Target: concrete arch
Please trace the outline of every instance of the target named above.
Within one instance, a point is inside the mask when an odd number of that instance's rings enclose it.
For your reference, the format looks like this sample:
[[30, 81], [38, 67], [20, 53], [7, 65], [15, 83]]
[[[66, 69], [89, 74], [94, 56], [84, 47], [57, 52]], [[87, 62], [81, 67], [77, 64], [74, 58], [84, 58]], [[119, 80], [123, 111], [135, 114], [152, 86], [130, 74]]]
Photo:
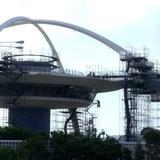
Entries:
[[[31, 19], [33, 20], [29, 19], [33, 22], [37, 24], [44, 24], [55, 25], [71, 29], [75, 30], [91, 37], [101, 42], [106, 45], [112, 49], [116, 52], [119, 53], [120, 56], [122, 56], [128, 53], [125, 49], [115, 43], [100, 35], [94, 32], [82, 27], [72, 24], [64, 22], [52, 20], [36, 19]], [[0, 26], [0, 30], [4, 29], [4, 28], [13, 26], [18, 25], [29, 23], [30, 23], [27, 19], [29, 18], [23, 17], [16, 17], [14, 18], [13, 18], [5, 22]]]
[[1, 31], [6, 28], [11, 26], [16, 22], [23, 22], [33, 24], [41, 33], [44, 37], [48, 43], [50, 47], [53, 54], [53, 56], [55, 56], [58, 60], [58, 62], [57, 62], [60, 68], [61, 72], [64, 72], [64, 70], [61, 62], [59, 57], [53, 44], [51, 40], [47, 34], [46, 33], [41, 26], [37, 25], [39, 24], [35, 22], [31, 19], [26, 17], [16, 17], [11, 19], [10, 19], [2, 24], [0, 26], [0, 31]]

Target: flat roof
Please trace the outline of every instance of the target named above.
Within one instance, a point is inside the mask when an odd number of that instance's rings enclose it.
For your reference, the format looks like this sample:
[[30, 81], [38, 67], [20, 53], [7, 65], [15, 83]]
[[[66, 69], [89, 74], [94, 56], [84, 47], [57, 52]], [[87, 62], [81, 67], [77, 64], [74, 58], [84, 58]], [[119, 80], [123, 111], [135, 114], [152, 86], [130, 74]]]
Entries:
[[[25, 74], [20, 77], [17, 81], [16, 83], [36, 83], [37, 85], [40, 84], [50, 85], [54, 84], [63, 85], [69, 85], [86, 87], [91, 88], [95, 88], [97, 93], [102, 92], [108, 92], [118, 90], [122, 88], [123, 88], [123, 81], [121, 80], [112, 80], [102, 79], [94, 77], [81, 76], [77, 76], [64, 74], [51, 74], [38, 73], [34, 74]], [[7, 76], [6, 78], [2, 75], [1, 74], [0, 78], [4, 79], [0, 82], [2, 83], [7, 82]]]

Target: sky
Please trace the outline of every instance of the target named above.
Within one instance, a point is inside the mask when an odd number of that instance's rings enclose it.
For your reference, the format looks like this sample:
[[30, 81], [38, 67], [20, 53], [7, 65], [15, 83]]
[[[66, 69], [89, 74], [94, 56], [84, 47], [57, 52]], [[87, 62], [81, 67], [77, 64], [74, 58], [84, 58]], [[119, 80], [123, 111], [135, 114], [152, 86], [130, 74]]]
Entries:
[[[0, 9], [0, 23], [3, 23], [4, 21], [16, 16], [23, 16], [35, 19], [47, 19], [63, 21], [78, 25], [91, 30], [107, 38], [125, 48], [133, 45], [136, 48], [143, 48], [145, 45], [150, 51], [149, 57], [152, 59], [160, 59], [159, 51], [160, 52], [159, 44], [160, 30], [159, 32], [160, 20], [160, 0], [66, 0], [13, 0], [15, 1], [6, 0], [1, 2]], [[108, 72], [111, 71], [115, 72], [119, 70], [119, 55], [103, 44], [97, 41], [75, 31], [59, 27], [42, 25], [42, 26], [50, 37], [60, 57], [64, 67], [79, 70], [85, 72], [91, 69], [99, 70]], [[101, 107], [98, 112], [98, 130], [104, 129], [109, 135], [115, 135], [119, 134], [120, 126], [120, 118], [122, 93], [118, 91], [115, 92], [100, 94], [96, 97], [101, 101]], [[43, 51], [45, 53], [49, 51], [49, 48], [43, 37], [40, 34], [32, 25], [25, 25], [6, 29], [0, 33], [0, 41], [11, 41], [23, 39], [25, 40], [25, 52]]]

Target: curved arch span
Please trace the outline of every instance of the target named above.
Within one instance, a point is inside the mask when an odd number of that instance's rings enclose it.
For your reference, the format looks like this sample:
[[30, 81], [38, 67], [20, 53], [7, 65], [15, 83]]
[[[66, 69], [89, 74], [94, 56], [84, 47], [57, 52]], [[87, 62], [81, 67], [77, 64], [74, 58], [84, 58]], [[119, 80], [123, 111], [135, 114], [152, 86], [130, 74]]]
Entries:
[[53, 20], [36, 19], [29, 19], [32, 21], [28, 21], [28, 18], [24, 17], [16, 17], [12, 18], [5, 22], [0, 26], [0, 30], [3, 30], [5, 28], [17, 25], [25, 24], [29, 23], [40, 24], [44, 24], [55, 25], [71, 29], [75, 30], [91, 37], [101, 42], [109, 47], [119, 54], [121, 56], [125, 55], [127, 52], [128, 54], [127, 50], [126, 50], [120, 46], [104, 37], [94, 32], [82, 27], [72, 24], [64, 22]]
[[64, 72], [64, 69], [61, 62], [59, 57], [53, 44], [51, 40], [47, 34], [46, 33], [41, 26], [37, 25], [39, 24], [37, 23], [33, 20], [29, 18], [25, 17], [15, 17], [13, 18], [12, 18], [8, 20], [2, 24], [0, 26], [0, 31], [1, 31], [6, 28], [11, 26], [15, 25], [15, 22], [23, 22], [33, 24], [40, 32], [44, 37], [48, 43], [50, 47], [53, 54], [58, 60], [57, 62], [59, 66], [61, 71]]

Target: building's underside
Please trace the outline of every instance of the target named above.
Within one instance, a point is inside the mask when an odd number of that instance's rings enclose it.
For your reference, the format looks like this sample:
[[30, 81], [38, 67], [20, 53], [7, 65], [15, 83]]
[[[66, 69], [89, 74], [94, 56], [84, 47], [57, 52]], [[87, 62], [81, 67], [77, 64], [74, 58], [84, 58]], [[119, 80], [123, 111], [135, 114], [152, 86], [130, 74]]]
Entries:
[[52, 65], [50, 61], [34, 61], [18, 60], [14, 59], [14, 56], [5, 56], [7, 57], [2, 57], [2, 61], [0, 63], [0, 104], [1, 108], [9, 108], [9, 125], [17, 127], [28, 128], [34, 131], [44, 131], [48, 133], [50, 130], [50, 109], [61, 109], [68, 108], [72, 114], [73, 108], [85, 107], [89, 106], [93, 101], [97, 93], [113, 91], [122, 88], [122, 81], [113, 81], [98, 77], [89, 75], [83, 76], [78, 75], [55, 72], [56, 67]]

